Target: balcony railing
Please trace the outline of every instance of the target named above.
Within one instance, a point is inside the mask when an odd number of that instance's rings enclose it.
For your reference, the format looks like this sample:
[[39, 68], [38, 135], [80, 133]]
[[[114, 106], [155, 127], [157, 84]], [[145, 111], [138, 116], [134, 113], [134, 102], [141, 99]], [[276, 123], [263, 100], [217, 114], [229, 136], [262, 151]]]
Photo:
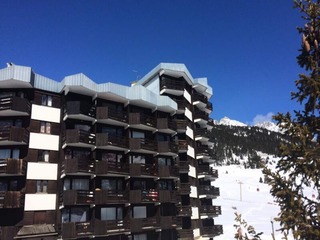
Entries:
[[174, 228], [177, 224], [177, 218], [173, 216], [160, 216], [159, 219], [159, 221], [161, 229], [169, 229]]
[[124, 137], [120, 137], [112, 136], [107, 133], [97, 133], [96, 136], [96, 143], [97, 147], [99, 147], [109, 149], [115, 149], [113, 150], [122, 149], [127, 149], [128, 147], [128, 138]]
[[198, 175], [208, 175], [209, 177], [218, 178], [218, 170], [214, 169], [208, 165], [199, 165], [197, 168]]
[[110, 233], [115, 231], [119, 233], [123, 232], [127, 232], [130, 231], [130, 220], [125, 219], [119, 220], [100, 220], [96, 219], [94, 223], [94, 234], [97, 235], [106, 235]]
[[129, 199], [128, 194], [129, 196], [128, 191], [122, 190], [124, 191], [118, 190], [116, 190], [118, 191], [101, 189], [97, 190], [96, 188], [95, 192], [94, 197], [95, 195], [95, 204], [98, 205], [114, 203], [128, 203]]
[[176, 128], [177, 128], [176, 122], [170, 119], [166, 118], [157, 118], [157, 129], [161, 132], [163, 132], [174, 133]]
[[6, 240], [9, 239], [14, 239], [14, 238], [17, 234], [19, 230], [19, 227], [13, 226], [0, 226], [0, 239]]
[[216, 197], [220, 195], [220, 193], [219, 188], [217, 188], [213, 186], [207, 186], [201, 185], [199, 186], [198, 187], [198, 194], [201, 195], [209, 195], [214, 196]]
[[129, 168], [128, 164], [124, 164], [118, 165], [108, 163], [110, 162], [104, 161], [96, 161], [95, 164], [95, 172], [97, 175], [114, 174], [121, 174], [128, 175], [129, 173]]
[[180, 161], [178, 162], [179, 172], [181, 173], [185, 173], [189, 172], [189, 162], [187, 161]]
[[209, 151], [210, 153], [208, 146], [209, 145], [199, 145], [201, 146], [197, 146], [196, 151], [196, 155], [200, 155], [209, 156]]
[[165, 89], [169, 89], [176, 90], [184, 91], [186, 85], [184, 80], [180, 79], [176, 79], [165, 77], [161, 77], [160, 86], [161, 90]]
[[177, 128], [177, 131], [182, 132], [182, 131], [186, 131], [187, 129], [187, 120], [175, 120]]
[[150, 189], [148, 190], [130, 190], [129, 197], [130, 203], [134, 203], [149, 202], [159, 202], [159, 192], [154, 189]]
[[215, 225], [211, 226], [208, 226], [199, 228], [201, 229], [201, 234], [204, 236], [212, 237], [217, 236], [223, 234], [223, 229], [222, 225]]
[[181, 111], [185, 111], [185, 109], [187, 106], [187, 101], [183, 99], [184, 100], [179, 100], [175, 99], [173, 100], [177, 103], [178, 107], [178, 110]]
[[207, 113], [203, 111], [195, 111], [194, 114], [194, 119], [198, 119], [199, 118], [204, 120], [207, 121], [209, 120], [209, 116], [208, 113]]
[[205, 128], [196, 128], [194, 132], [196, 138], [199, 137], [207, 137], [209, 133], [209, 131]]
[[62, 223], [62, 238], [65, 239], [73, 239], [79, 237], [83, 237], [94, 234], [93, 233], [93, 225], [89, 222], [70, 222], [66, 223]]
[[147, 127], [154, 128], [156, 127], [156, 119], [152, 116], [142, 113], [129, 113], [129, 124], [132, 125], [143, 125]]
[[177, 201], [177, 191], [175, 190], [159, 190], [159, 201], [163, 203], [176, 203]]
[[74, 129], [67, 129], [66, 131], [66, 135], [64, 141], [64, 143], [71, 146], [80, 147], [94, 147], [95, 145], [95, 135], [89, 132], [84, 130]]
[[191, 216], [192, 214], [192, 210], [190, 205], [187, 206], [179, 205], [177, 207], [177, 215], [181, 217], [186, 216]]
[[194, 93], [192, 94], [193, 100], [193, 102], [200, 101], [204, 103], [205, 103], [209, 100], [208, 99], [205, 95], [198, 93]]
[[0, 209], [3, 208], [20, 208], [24, 206], [23, 201], [23, 199], [24, 195], [19, 191], [0, 191]]
[[24, 175], [26, 171], [26, 162], [22, 159], [15, 159], [10, 158], [6, 159], [0, 159], [0, 175]]
[[154, 228], [158, 228], [160, 227], [160, 223], [158, 221], [156, 217], [149, 217], [147, 218], [134, 218], [130, 219], [130, 223], [131, 231], [134, 232], [142, 232], [140, 231], [144, 228], [148, 228], [150, 229]]
[[211, 216], [214, 216], [221, 215], [221, 206], [204, 205], [203, 205], [199, 207], [199, 212], [201, 216], [207, 215]]
[[73, 159], [64, 159], [61, 168], [61, 173], [64, 174], [71, 174], [78, 173], [93, 174], [94, 172], [94, 161], [91, 159], [77, 159], [73, 158]]
[[94, 203], [94, 194], [92, 191], [86, 190], [64, 190], [62, 194], [62, 196], [60, 196], [62, 203], [64, 206], [75, 205], [89, 205]]
[[[94, 105], [89, 103], [86, 101], [67, 101], [65, 109], [65, 114], [69, 115], [67, 116], [74, 115], [82, 115], [91, 118], [95, 118], [95, 107]], [[81, 119], [81, 117], [79, 116], [75, 118], [77, 118]]]
[[162, 166], [158, 166], [158, 177], [162, 178], [175, 177], [179, 177], [179, 168], [176, 166], [164, 166], [160, 165]]
[[[4, 98], [0, 98], [0, 115], [5, 115], [3, 112], [7, 110], [12, 111], [16, 112], [15, 113], [14, 115], [29, 115], [30, 113], [31, 107], [30, 103], [27, 99], [18, 97], [2, 97]], [[12, 116], [11, 112], [10, 115], [11, 116]]]
[[158, 173], [156, 168], [155, 165], [148, 164], [144, 164], [132, 163], [134, 164], [129, 164], [129, 170], [130, 176], [139, 176], [143, 175], [152, 176], [157, 176], [157, 172]]
[[29, 140], [29, 131], [24, 128], [20, 128], [12, 126], [6, 126], [0, 128], [0, 145], [3, 144], [5, 144], [5, 141], [14, 142], [14, 144], [28, 144]]
[[179, 152], [186, 152], [188, 149], [188, 145], [187, 140], [178, 140], [178, 146]]
[[108, 120], [111, 120], [110, 123], [118, 124], [114, 122], [118, 122], [121, 125], [125, 124], [125, 126], [128, 122], [128, 116], [127, 112], [122, 111], [118, 111], [113, 109], [106, 106], [96, 107], [96, 117], [98, 121], [104, 122], [108, 123]]
[[130, 150], [142, 150], [150, 151], [156, 153], [157, 149], [157, 145], [156, 145], [155, 141], [149, 139], [137, 138], [129, 138], [129, 146]]
[[207, 102], [206, 108], [211, 111], [213, 110], [213, 104], [211, 102]]
[[159, 141], [158, 144], [158, 152], [163, 155], [176, 155], [178, 152], [178, 144], [174, 143], [176, 142], [166, 141]]
[[191, 191], [190, 187], [190, 183], [180, 183], [179, 186], [179, 193], [182, 195], [189, 195]]
[[178, 231], [177, 229], [178, 235], [178, 239], [194, 239], [193, 236], [193, 229], [179, 229]]

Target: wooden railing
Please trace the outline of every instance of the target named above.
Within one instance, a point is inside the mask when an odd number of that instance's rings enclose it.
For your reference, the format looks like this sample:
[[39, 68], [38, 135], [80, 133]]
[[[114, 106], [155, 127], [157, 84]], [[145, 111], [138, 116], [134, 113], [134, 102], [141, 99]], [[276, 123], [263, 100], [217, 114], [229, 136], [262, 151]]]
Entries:
[[130, 231], [130, 220], [126, 219], [116, 220], [100, 220], [96, 219], [94, 222], [94, 234], [97, 235], [106, 235], [112, 231], [112, 232], [116, 231], [120, 233], [122, 232], [126, 232]]
[[167, 177], [178, 177], [179, 175], [179, 168], [176, 166], [164, 166], [160, 165], [159, 167], [158, 165], [158, 177], [162, 178]]
[[69, 101], [67, 100], [65, 108], [65, 114], [71, 115], [75, 115], [80, 114], [84, 115], [95, 118], [95, 107], [93, 103], [91, 104], [86, 101]]
[[205, 128], [196, 128], [194, 132], [195, 132], [195, 137], [200, 137], [207, 136], [209, 133], [207, 129]]
[[111, 146], [123, 148], [128, 148], [128, 138], [124, 137], [119, 137], [111, 136], [107, 133], [96, 133], [96, 143], [97, 147], [102, 146]]
[[20, 175], [24, 175], [26, 171], [26, 162], [22, 159], [15, 159], [9, 158], [7, 159], [0, 159], [0, 174]]
[[189, 162], [187, 161], [179, 161], [178, 163], [179, 171], [180, 173], [185, 172], [189, 172]]
[[200, 93], [195, 92], [195, 93], [192, 94], [193, 100], [193, 102], [198, 101], [202, 101], [200, 102], [206, 103], [208, 100], [208, 98], [204, 95]]
[[61, 168], [61, 173], [64, 174], [76, 173], [80, 172], [85, 173], [94, 173], [94, 160], [90, 159], [77, 159], [73, 158], [73, 159], [64, 159]]
[[116, 190], [118, 191], [99, 189], [98, 191], [96, 188], [94, 196], [96, 206], [97, 205], [113, 203], [128, 203], [129, 199], [128, 194], [129, 196], [128, 191], [122, 190]]
[[127, 164], [122, 164], [117, 165], [111, 164], [107, 161], [96, 161], [95, 164], [95, 173], [98, 174], [107, 174], [112, 173], [123, 174], [128, 175], [129, 173], [129, 165]]
[[129, 124], [134, 125], [140, 124], [155, 128], [156, 126], [156, 119], [154, 117], [147, 114], [141, 113], [129, 113]]
[[10, 110], [17, 111], [25, 113], [30, 114], [31, 107], [30, 103], [27, 99], [18, 97], [4, 97], [0, 98], [0, 111], [6, 110]]
[[180, 152], [183, 152], [188, 150], [188, 145], [187, 140], [178, 140], [178, 148]]
[[83, 237], [94, 234], [93, 233], [93, 225], [90, 223], [92, 222], [70, 222], [66, 223], [62, 223], [61, 229], [62, 231], [62, 238], [65, 239], [71, 239], [79, 237]]
[[176, 122], [170, 119], [166, 118], [157, 118], [157, 128], [160, 130], [166, 129], [175, 130], [177, 125], [176, 126]]
[[77, 143], [82, 143], [91, 145], [95, 145], [95, 134], [89, 132], [84, 130], [74, 129], [67, 129], [66, 131], [66, 135], [64, 140], [66, 144]]
[[134, 203], [149, 202], [158, 202], [159, 200], [159, 192], [154, 189], [150, 189], [148, 190], [130, 190], [129, 193], [129, 199], [130, 203]]
[[123, 111], [118, 111], [113, 109], [106, 106], [96, 107], [96, 117], [98, 120], [101, 119], [110, 119], [121, 122], [126, 123], [128, 123], [128, 116], [127, 112]]
[[191, 190], [190, 187], [190, 183], [180, 183], [179, 186], [179, 193], [183, 195], [190, 194]]
[[21, 143], [28, 144], [29, 140], [29, 132], [27, 129], [23, 128], [22, 128], [11, 126], [0, 127], [0, 141], [12, 141]]
[[219, 188], [217, 188], [213, 186], [207, 186], [201, 185], [199, 186], [198, 187], [198, 194], [201, 195], [208, 195], [219, 196], [220, 194]]
[[186, 84], [184, 80], [183, 79], [163, 77], [162, 75], [160, 82], [160, 86], [161, 90], [164, 89], [170, 89], [184, 91]]
[[157, 148], [155, 141], [149, 139], [137, 138], [129, 138], [129, 148], [132, 150], [139, 150], [143, 149], [145, 150], [152, 151], [156, 152]]
[[92, 191], [86, 190], [64, 190], [62, 194], [60, 196], [60, 200], [63, 205], [67, 206], [71, 205], [88, 204], [93, 204], [94, 202], [94, 194]]
[[19, 191], [0, 191], [0, 208], [20, 208], [24, 206], [23, 201], [23, 199], [24, 195]]
[[130, 176], [139, 176], [144, 175], [153, 176], [157, 176], [158, 173], [155, 165], [148, 164], [144, 164], [132, 163], [133, 164], [129, 164], [129, 170]]
[[210, 237], [217, 236], [223, 234], [223, 229], [222, 225], [212, 225], [214, 226], [209, 226], [201, 227], [200, 230], [202, 235], [207, 236], [212, 236]]
[[205, 120], [207, 121], [209, 120], [209, 116], [208, 113], [207, 113], [203, 111], [195, 111], [194, 114], [194, 119], [200, 118]]
[[218, 178], [218, 170], [214, 169], [208, 165], [199, 165], [197, 168], [198, 175], [208, 175], [215, 178]]
[[204, 205], [203, 205], [199, 207], [199, 211], [200, 215], [207, 215], [214, 216], [221, 215], [221, 206]]
[[157, 145], [158, 145], [158, 152], [163, 154], [166, 153], [178, 153], [178, 146], [175, 142], [167, 141], [159, 141]]
[[130, 223], [131, 231], [134, 232], [139, 232], [144, 228], [158, 228], [160, 227], [160, 223], [158, 222], [156, 217], [149, 217], [147, 218], [132, 218], [130, 219]]
[[176, 203], [177, 201], [177, 191], [175, 190], [159, 190], [159, 201], [163, 203], [167, 202], [167, 203], [171, 202], [172, 203]]
[[178, 231], [177, 229], [178, 235], [178, 239], [194, 239], [193, 236], [193, 229], [179, 229]]
[[175, 120], [177, 128], [177, 130], [184, 131], [186, 131], [187, 127], [187, 120], [179, 120], [181, 119], [177, 120], [179, 119]]

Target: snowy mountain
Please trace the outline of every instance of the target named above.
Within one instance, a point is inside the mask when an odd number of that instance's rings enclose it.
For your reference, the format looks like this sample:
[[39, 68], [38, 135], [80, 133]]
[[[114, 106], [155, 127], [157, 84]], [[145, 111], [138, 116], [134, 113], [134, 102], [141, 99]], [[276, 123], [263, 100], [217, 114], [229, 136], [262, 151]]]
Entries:
[[254, 126], [266, 129], [270, 131], [279, 132], [281, 132], [279, 127], [274, 123], [272, 122], [267, 122], [269, 121], [265, 122], [256, 123]]
[[239, 121], [230, 119], [231, 118], [225, 117], [221, 119], [221, 120], [217, 123], [221, 125], [236, 126], [247, 126], [247, 125]]

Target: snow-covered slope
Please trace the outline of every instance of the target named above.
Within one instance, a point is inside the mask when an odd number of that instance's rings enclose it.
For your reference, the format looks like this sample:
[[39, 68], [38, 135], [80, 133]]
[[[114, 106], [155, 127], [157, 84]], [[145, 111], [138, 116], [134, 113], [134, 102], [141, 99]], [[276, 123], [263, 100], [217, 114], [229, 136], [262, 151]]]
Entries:
[[255, 126], [257, 127], [264, 128], [268, 130], [276, 132], [280, 132], [280, 129], [279, 128], [275, 123], [271, 122], [259, 122], [261, 123], [256, 123]]
[[223, 118], [219, 121], [220, 126], [221, 125], [225, 125], [234, 126], [247, 126], [247, 125], [239, 121], [230, 119], [231, 118], [225, 117]]

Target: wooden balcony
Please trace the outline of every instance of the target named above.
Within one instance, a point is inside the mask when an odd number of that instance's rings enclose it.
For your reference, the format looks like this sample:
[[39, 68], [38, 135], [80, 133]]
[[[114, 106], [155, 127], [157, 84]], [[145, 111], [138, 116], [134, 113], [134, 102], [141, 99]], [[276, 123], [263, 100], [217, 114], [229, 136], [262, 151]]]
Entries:
[[101, 189], [97, 190], [96, 188], [94, 195], [95, 204], [97, 205], [110, 204], [120, 204], [128, 203], [129, 201], [129, 196], [128, 192], [124, 190], [122, 191], [118, 190], [118, 191], [107, 190]]
[[214, 217], [220, 215], [221, 215], [221, 206], [204, 205], [203, 205], [199, 207], [199, 210], [200, 216], [209, 216]]
[[190, 187], [190, 183], [180, 183], [178, 187], [179, 187], [179, 194], [184, 195], [189, 195], [191, 191]]
[[189, 171], [189, 162], [187, 161], [179, 161], [178, 164], [179, 169], [179, 173], [188, 173]]
[[149, 139], [135, 138], [129, 138], [129, 147], [131, 151], [140, 152], [138, 153], [156, 154], [157, 152], [157, 146], [155, 142], [155, 141]]
[[128, 125], [128, 113], [123, 111], [117, 111], [106, 106], [96, 107], [96, 116], [97, 122], [107, 124], [127, 127]]
[[129, 175], [129, 166], [128, 164], [120, 165], [109, 164], [107, 161], [96, 161], [95, 164], [95, 174], [100, 175]]
[[164, 166], [160, 165], [159, 167], [158, 165], [158, 177], [163, 178], [175, 178], [179, 177], [179, 168], [176, 166]]
[[157, 218], [155, 217], [149, 217], [147, 218], [131, 218], [130, 220], [130, 224], [131, 232], [141, 232], [142, 228], [143, 229], [149, 228], [148, 229], [160, 228], [160, 223], [159, 223]]
[[184, 99], [183, 100], [173, 99], [176, 103], [177, 103], [178, 107], [177, 113], [182, 113], [186, 110], [185, 109], [189, 103]]
[[192, 214], [192, 210], [190, 205], [185, 206], [181, 205], [178, 205], [177, 208], [177, 216], [184, 217], [193, 215]]
[[30, 115], [31, 105], [29, 101], [27, 99], [18, 97], [14, 97], [10, 96], [12, 97], [6, 97], [0, 98], [0, 116], [28, 116]]
[[158, 221], [160, 224], [161, 229], [171, 229], [176, 227], [177, 225], [177, 218], [173, 216], [160, 216]]
[[193, 234], [193, 229], [179, 229], [178, 231], [177, 229], [178, 235], [178, 239], [181, 239], [179, 240], [183, 239], [187, 240], [194, 239]]
[[62, 194], [62, 196], [60, 196], [60, 200], [63, 206], [78, 205], [89, 205], [94, 203], [94, 192], [87, 190], [64, 190]]
[[160, 190], [158, 191], [159, 193], [159, 201], [162, 203], [176, 203], [177, 201], [177, 196], [178, 194], [176, 190]]
[[175, 120], [177, 128], [177, 132], [181, 133], [182, 132], [186, 132], [187, 128], [187, 120], [183, 120], [177, 119]]
[[65, 108], [64, 116], [64, 120], [66, 120], [68, 118], [76, 119], [81, 120], [93, 122], [95, 119], [95, 107], [93, 103], [91, 105], [89, 102], [85, 101], [69, 101], [67, 100]]
[[62, 223], [61, 228], [62, 233], [61, 234], [63, 239], [76, 239], [81, 237], [85, 237], [93, 234], [93, 224], [92, 226], [91, 222], [69, 222], [67, 223]]
[[72, 175], [89, 175], [94, 174], [94, 160], [90, 159], [77, 159], [73, 158], [73, 159], [64, 159], [61, 168], [61, 174]]
[[142, 203], [155, 202], [159, 202], [159, 192], [154, 189], [151, 189], [147, 190], [130, 190], [129, 193], [129, 199], [130, 203]]
[[188, 144], [186, 140], [178, 140], [178, 149], [179, 153], [183, 152], [187, 152], [188, 148]]
[[177, 127], [176, 122], [170, 119], [166, 118], [157, 118], [157, 128], [159, 132], [170, 134], [174, 134], [176, 133], [176, 129]]
[[101, 149], [116, 150], [121, 150], [119, 151], [127, 150], [129, 146], [128, 142], [128, 138], [123, 137], [119, 137], [111, 136], [107, 133], [97, 133], [96, 136], [96, 144], [97, 148]]
[[8, 145], [27, 145], [29, 141], [29, 132], [28, 130], [24, 128], [20, 128], [12, 126], [7, 126], [3, 127], [0, 127], [0, 144], [1, 146]]
[[223, 229], [222, 225], [214, 225], [212, 226], [201, 227], [200, 229], [201, 235], [204, 237], [213, 237], [223, 234]]
[[161, 76], [160, 85], [160, 93], [167, 92], [171, 94], [178, 95], [182, 95], [186, 86], [185, 79], [173, 78], [166, 76]]
[[207, 103], [208, 99], [206, 96], [200, 93], [195, 92], [195, 93], [192, 94], [193, 102], [193, 103], [197, 102], [201, 102], [205, 104]]
[[158, 173], [156, 168], [155, 165], [146, 164], [142, 164], [134, 163], [133, 164], [129, 164], [129, 170], [130, 176], [137, 176], [135, 177], [144, 176], [148, 176], [157, 177], [157, 173]]
[[19, 228], [15, 226], [0, 226], [0, 239], [6, 240], [10, 240], [15, 238], [14, 237], [18, 234], [17, 233], [19, 230]]
[[103, 236], [111, 234], [109, 233], [114, 233], [116, 232], [120, 234], [123, 232], [129, 232], [130, 230], [130, 220], [124, 220], [126, 219], [120, 220], [100, 220], [96, 219], [94, 222], [94, 234], [97, 235], [101, 235]]
[[205, 128], [196, 128], [194, 131], [195, 140], [198, 141], [196, 140], [200, 141], [204, 140], [205, 141], [209, 140], [209, 136], [210, 132]]
[[201, 122], [206, 123], [209, 119], [209, 114], [203, 111], [202, 111], [198, 110], [200, 111], [195, 111], [194, 114], [194, 122]]
[[218, 197], [220, 194], [219, 188], [217, 188], [213, 186], [200, 185], [199, 187], [198, 185], [198, 194], [201, 195], [207, 195], [213, 197]]
[[87, 131], [75, 129], [67, 129], [66, 132], [66, 134], [63, 140], [64, 146], [83, 147], [89, 148], [93, 149], [95, 146], [95, 134], [93, 134]]
[[178, 144], [174, 143], [176, 142], [166, 141], [159, 141], [157, 145], [158, 147], [158, 151], [161, 155], [172, 156], [176, 156], [178, 153]]
[[198, 175], [206, 175], [205, 177], [212, 179], [214, 179], [218, 178], [218, 170], [214, 169], [208, 165], [200, 165], [197, 167], [197, 171]]
[[3, 176], [8, 176], [21, 175], [25, 175], [26, 171], [26, 162], [22, 159], [15, 159], [9, 158], [7, 159], [0, 159], [0, 177]]
[[144, 113], [141, 112], [137, 113], [129, 113], [129, 125], [135, 128], [144, 130], [155, 131], [156, 129], [156, 120], [154, 117]]
[[24, 205], [23, 201], [24, 195], [19, 191], [1, 191], [0, 194], [0, 209], [13, 208], [20, 208], [24, 207]]
[[213, 111], [213, 104], [211, 102], [207, 102], [206, 109], [210, 110], [208, 111]]

